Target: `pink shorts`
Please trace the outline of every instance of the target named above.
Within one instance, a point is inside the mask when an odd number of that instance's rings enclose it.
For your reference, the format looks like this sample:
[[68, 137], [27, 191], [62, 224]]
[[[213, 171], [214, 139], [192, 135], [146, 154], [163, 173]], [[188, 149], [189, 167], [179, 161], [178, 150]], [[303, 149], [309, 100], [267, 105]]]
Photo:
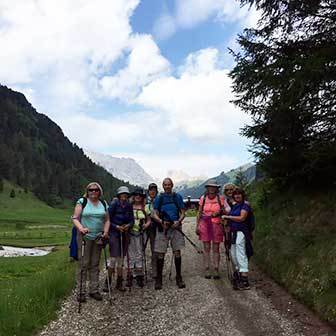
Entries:
[[218, 243], [223, 242], [224, 238], [223, 231], [221, 224], [217, 223], [213, 223], [212, 220], [211, 216], [206, 216], [202, 215], [200, 219], [199, 224], [199, 229], [200, 233], [199, 236], [199, 240], [203, 241], [204, 242], [208, 242], [212, 241], [216, 243]]

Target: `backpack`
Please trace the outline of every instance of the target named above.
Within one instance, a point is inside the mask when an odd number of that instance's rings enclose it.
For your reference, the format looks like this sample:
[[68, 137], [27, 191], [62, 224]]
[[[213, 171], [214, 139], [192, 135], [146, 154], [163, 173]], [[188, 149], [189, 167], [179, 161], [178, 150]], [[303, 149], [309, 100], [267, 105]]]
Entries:
[[[200, 209], [200, 213], [204, 212], [203, 211], [206, 200], [207, 193], [206, 192], [203, 196], [203, 201]], [[224, 207], [224, 204], [221, 203], [219, 194], [215, 195], [217, 196], [217, 201], [220, 207], [220, 212], [222, 212]]]
[[249, 232], [252, 234], [255, 229], [255, 218], [254, 214], [252, 210], [252, 209], [251, 207], [247, 217], [246, 221]]
[[[158, 211], [161, 215], [161, 210], [163, 203], [164, 193], [160, 193], [158, 197], [159, 197], [158, 202]], [[175, 205], [177, 209], [179, 215], [181, 209], [178, 203], [177, 199], [177, 195], [174, 191], [172, 194], [173, 203], [175, 204]], [[168, 204], [170, 203], [166, 203], [164, 204]]]
[[[69, 247], [70, 251], [70, 257], [76, 260], [78, 260], [78, 253], [77, 234], [77, 229], [74, 225], [72, 228], [71, 235], [71, 239]], [[83, 197], [82, 210], [83, 211], [88, 201], [86, 197]], [[99, 199], [99, 201], [103, 204], [105, 212], [107, 211], [107, 204], [105, 200]]]

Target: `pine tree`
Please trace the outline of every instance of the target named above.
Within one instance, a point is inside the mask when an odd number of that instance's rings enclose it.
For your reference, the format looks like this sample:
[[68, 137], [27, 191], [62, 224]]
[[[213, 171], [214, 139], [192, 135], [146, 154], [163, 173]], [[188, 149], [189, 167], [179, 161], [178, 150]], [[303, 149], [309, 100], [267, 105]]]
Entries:
[[241, 47], [241, 52], [234, 53], [236, 65], [231, 73], [234, 83], [234, 90], [237, 96], [235, 103], [243, 110], [252, 116], [252, 124], [244, 128], [243, 134], [253, 140], [253, 146], [251, 150], [256, 156], [265, 172], [279, 183], [285, 186], [289, 185], [298, 186], [331, 184], [336, 181], [335, 167], [336, 163], [336, 64], [335, 60], [336, 48], [336, 1], [304, 1], [242, 0], [242, 5], [253, 4], [263, 13], [257, 29], [248, 29], [237, 39]]

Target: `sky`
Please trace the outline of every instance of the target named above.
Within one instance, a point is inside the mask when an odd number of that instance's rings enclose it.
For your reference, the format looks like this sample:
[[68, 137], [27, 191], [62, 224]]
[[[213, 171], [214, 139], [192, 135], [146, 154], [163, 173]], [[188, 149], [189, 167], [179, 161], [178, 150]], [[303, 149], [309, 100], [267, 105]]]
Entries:
[[253, 8], [242, 7], [234, 0], [62, 0], [0, 0], [0, 83], [23, 93], [38, 112], [46, 114], [60, 126], [67, 137], [81, 147], [113, 156], [134, 158], [152, 177], [163, 178], [169, 170], [181, 170], [192, 176], [214, 176], [248, 162], [253, 159], [248, 149], [250, 141], [240, 135], [240, 129], [250, 122], [250, 118], [230, 102], [234, 97], [231, 80], [228, 75], [235, 63], [227, 48], [237, 49], [236, 37], [244, 28], [256, 26], [259, 16]]

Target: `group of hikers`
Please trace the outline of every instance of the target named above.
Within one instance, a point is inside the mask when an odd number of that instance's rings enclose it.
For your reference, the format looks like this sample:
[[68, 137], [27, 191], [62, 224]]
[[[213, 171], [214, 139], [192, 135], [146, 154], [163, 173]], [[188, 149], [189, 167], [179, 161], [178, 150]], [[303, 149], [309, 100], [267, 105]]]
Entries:
[[[126, 286], [130, 289], [135, 281], [137, 286], [143, 288], [147, 277], [146, 247], [150, 246], [151, 264], [149, 277], [155, 281], [154, 290], [162, 290], [164, 259], [170, 245], [176, 272], [176, 286], [181, 289], [186, 287], [182, 274], [182, 262], [181, 251], [185, 245], [185, 238], [197, 249], [196, 245], [182, 230], [186, 210], [186, 206], [181, 195], [173, 191], [173, 182], [171, 178], [165, 178], [162, 184], [163, 192], [159, 193], [158, 186], [154, 183], [149, 184], [147, 191], [138, 187], [131, 193], [128, 187], [122, 186], [118, 188], [116, 196], [109, 205], [103, 198], [103, 190], [99, 183], [91, 182], [86, 188], [84, 196], [77, 201], [72, 218], [74, 226], [79, 264], [77, 277], [78, 281], [78, 302], [86, 302], [86, 282], [89, 277], [89, 296], [98, 301], [102, 300], [99, 285], [99, 274], [101, 253], [104, 252], [105, 264], [107, 271], [103, 291], [111, 293], [112, 280], [116, 274], [115, 288], [120, 291], [125, 291], [124, 280], [124, 273], [126, 273]], [[200, 198], [196, 224], [196, 233], [203, 245], [204, 278], [209, 279], [220, 279], [219, 267], [220, 263], [220, 244], [224, 242], [230, 277], [234, 289], [249, 289], [248, 272], [248, 261], [253, 252], [251, 242], [252, 210], [245, 198], [245, 192], [231, 183], [225, 184], [222, 196], [220, 186], [213, 180], [209, 180], [205, 187], [205, 194]], [[105, 246], [109, 247], [110, 257], [107, 263]]]

